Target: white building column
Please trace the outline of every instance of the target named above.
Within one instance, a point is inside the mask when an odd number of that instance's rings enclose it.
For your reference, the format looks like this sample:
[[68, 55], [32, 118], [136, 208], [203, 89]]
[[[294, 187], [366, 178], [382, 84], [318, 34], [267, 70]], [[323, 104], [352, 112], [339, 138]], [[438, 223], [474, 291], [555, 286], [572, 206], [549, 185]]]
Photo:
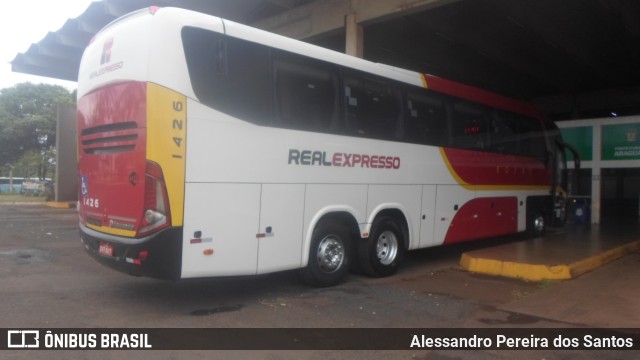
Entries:
[[357, 18], [356, 14], [350, 14], [345, 17], [346, 43], [345, 50], [346, 54], [358, 57], [363, 59], [363, 48], [364, 36], [363, 27], [357, 22]]

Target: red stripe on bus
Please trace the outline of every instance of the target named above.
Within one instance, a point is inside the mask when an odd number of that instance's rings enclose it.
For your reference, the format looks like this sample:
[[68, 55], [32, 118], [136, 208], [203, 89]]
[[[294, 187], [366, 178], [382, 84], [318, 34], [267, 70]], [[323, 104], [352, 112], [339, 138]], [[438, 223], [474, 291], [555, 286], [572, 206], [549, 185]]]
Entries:
[[530, 104], [526, 102], [501, 95], [486, 90], [463, 84], [441, 78], [427, 74], [422, 74], [422, 78], [423, 84], [428, 84], [428, 88], [435, 91], [483, 104], [484, 105], [497, 108], [508, 111], [537, 118], [546, 118], [542, 112]]
[[450, 225], [443, 244], [450, 244], [509, 234], [517, 232], [518, 210], [518, 201], [516, 196], [510, 197], [486, 198], [480, 198], [474, 199], [464, 204], [457, 212]]
[[533, 158], [502, 154], [491, 153], [450, 148], [443, 148], [442, 152], [451, 172], [455, 172], [451, 175], [462, 185], [476, 185], [480, 186], [487, 185], [507, 188], [515, 186], [548, 186], [552, 180], [550, 170], [545, 168], [543, 163]]

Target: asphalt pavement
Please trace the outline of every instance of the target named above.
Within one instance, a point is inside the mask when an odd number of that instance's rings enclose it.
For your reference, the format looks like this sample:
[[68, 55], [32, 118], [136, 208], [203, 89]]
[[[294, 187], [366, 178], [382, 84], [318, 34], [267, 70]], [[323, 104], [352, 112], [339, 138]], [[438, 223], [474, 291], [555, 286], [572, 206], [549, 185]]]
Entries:
[[[640, 238], [638, 224], [612, 227], [570, 227], [552, 233], [543, 240], [533, 241], [517, 236], [410, 252], [403, 267], [398, 274], [388, 278], [374, 279], [352, 274], [345, 283], [331, 288], [315, 289], [302, 284], [295, 271], [263, 276], [166, 282], [128, 276], [99, 265], [84, 253], [78, 237], [77, 214], [74, 209], [49, 208], [41, 205], [0, 205], [0, 327], [37, 328], [82, 327], [118, 328], [123, 327], [159, 328], [244, 328], [248, 327], [315, 328], [416, 328], [429, 329], [448, 328], [640, 328], [640, 284], [637, 280], [640, 252], [636, 250], [569, 280], [530, 281], [468, 272], [458, 264], [462, 254], [504, 246], [517, 248], [521, 253], [530, 247], [537, 257], [544, 257], [545, 242], [571, 235], [575, 245], [595, 249], [594, 240], [603, 234], [628, 243]], [[579, 357], [593, 359], [637, 358], [637, 351], [481, 351], [407, 350], [403, 351], [236, 351], [232, 352], [182, 351], [129, 353], [115, 351], [83, 352], [78, 351], [32, 352], [13, 351], [1, 353], [0, 358], [20, 359], [35, 358], [139, 358], [155, 360], [159, 358], [306, 359], [504, 359], [516, 357], [524, 359], [565, 359]]]

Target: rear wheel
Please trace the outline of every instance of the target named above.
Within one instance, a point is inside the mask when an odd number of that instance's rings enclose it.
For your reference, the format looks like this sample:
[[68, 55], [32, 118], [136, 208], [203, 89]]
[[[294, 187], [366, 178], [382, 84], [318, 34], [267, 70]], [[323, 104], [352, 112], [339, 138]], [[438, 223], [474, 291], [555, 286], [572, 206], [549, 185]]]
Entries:
[[371, 233], [369, 238], [358, 241], [358, 257], [360, 268], [364, 274], [376, 277], [383, 277], [393, 275], [399, 267], [404, 257], [404, 237], [402, 232], [394, 219], [387, 217], [378, 220], [373, 224]]
[[302, 272], [303, 279], [311, 285], [321, 287], [334, 286], [343, 280], [347, 273], [349, 268], [349, 233], [341, 224], [325, 223], [317, 226], [313, 234], [310, 248], [308, 265]]
[[527, 230], [529, 234], [532, 238], [537, 238], [542, 236], [546, 230], [546, 223], [544, 215], [542, 212], [537, 212], [532, 216], [530, 216], [528, 222], [527, 226]]

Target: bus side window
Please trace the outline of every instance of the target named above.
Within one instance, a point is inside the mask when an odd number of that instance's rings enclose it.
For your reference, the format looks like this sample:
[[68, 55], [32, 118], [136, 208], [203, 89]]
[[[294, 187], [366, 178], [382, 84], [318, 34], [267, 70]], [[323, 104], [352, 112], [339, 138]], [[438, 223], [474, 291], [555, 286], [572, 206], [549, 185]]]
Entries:
[[212, 31], [200, 28], [184, 27], [182, 31], [183, 46], [190, 78], [195, 95], [201, 103], [215, 109], [242, 120], [262, 125], [271, 125], [271, 116], [270, 51], [268, 47], [241, 39], [231, 37]]
[[518, 115], [516, 115], [516, 119], [521, 147], [521, 155], [535, 158], [545, 163], [547, 159], [547, 153], [546, 144], [542, 127], [542, 125], [539, 120]]
[[537, 119], [518, 114], [500, 110], [494, 110], [491, 115], [491, 145], [489, 150], [493, 152], [521, 156], [531, 157], [539, 160], [543, 162], [547, 161], [547, 154], [545, 138], [541, 122]]
[[515, 119], [515, 114], [499, 110], [494, 110], [491, 115], [491, 142], [490, 151], [498, 153], [514, 155], [521, 155], [519, 136], [517, 128], [517, 123]]
[[466, 101], [456, 101], [453, 106], [453, 117], [452, 121], [453, 141], [453, 147], [475, 150], [484, 150], [488, 149], [488, 129], [487, 112], [486, 108], [480, 105]]
[[405, 102], [405, 132], [404, 139], [408, 142], [427, 145], [445, 145], [448, 131], [447, 126], [447, 117], [443, 99], [435, 94], [417, 93], [408, 93]]
[[401, 131], [401, 112], [399, 106], [399, 94], [397, 90], [388, 84], [371, 79], [363, 78], [359, 78], [350, 76], [345, 79], [345, 86], [344, 93], [345, 97], [346, 115], [349, 131], [351, 135], [375, 139], [392, 140], [397, 140]]
[[277, 125], [287, 128], [311, 131], [326, 132], [335, 132], [339, 129], [338, 112], [338, 78], [337, 71], [330, 65], [308, 59], [300, 56], [280, 54], [274, 58], [274, 81]]

